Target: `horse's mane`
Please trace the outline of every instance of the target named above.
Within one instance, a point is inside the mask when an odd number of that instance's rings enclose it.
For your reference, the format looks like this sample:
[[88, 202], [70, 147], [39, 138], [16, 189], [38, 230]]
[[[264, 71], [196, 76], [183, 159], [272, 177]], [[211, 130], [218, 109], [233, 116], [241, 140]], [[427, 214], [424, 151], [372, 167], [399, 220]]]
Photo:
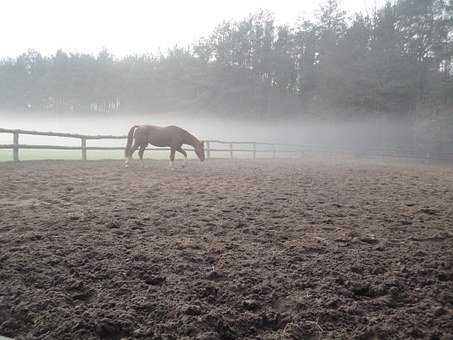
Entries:
[[201, 144], [201, 141], [196, 137], [186, 130], [182, 128], [174, 126], [175, 127], [183, 131], [185, 135], [189, 142], [191, 142], [192, 146], [195, 146]]

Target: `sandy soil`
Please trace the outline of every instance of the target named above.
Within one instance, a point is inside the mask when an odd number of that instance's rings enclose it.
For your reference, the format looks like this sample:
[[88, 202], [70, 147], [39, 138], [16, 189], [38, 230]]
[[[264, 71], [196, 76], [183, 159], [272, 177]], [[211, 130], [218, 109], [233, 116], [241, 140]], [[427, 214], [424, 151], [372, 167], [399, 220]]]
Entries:
[[448, 167], [343, 159], [318, 160], [307, 158], [300, 160], [264, 161], [229, 161], [189, 162], [187, 168], [169, 172], [165, 161], [148, 162], [146, 168], [124, 168], [116, 161], [91, 162], [63, 161], [9, 163], [0, 164], [0, 335], [29, 339], [380, 339], [453, 339], [453, 169]]

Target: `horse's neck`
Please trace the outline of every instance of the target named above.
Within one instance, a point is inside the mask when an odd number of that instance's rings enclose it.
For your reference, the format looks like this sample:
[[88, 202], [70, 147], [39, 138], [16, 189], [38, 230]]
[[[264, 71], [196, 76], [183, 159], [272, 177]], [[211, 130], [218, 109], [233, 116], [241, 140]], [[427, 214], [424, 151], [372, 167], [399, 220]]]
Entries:
[[195, 148], [200, 143], [198, 139], [194, 136], [188, 132], [186, 132], [186, 140], [185, 142], [189, 145], [193, 146]]

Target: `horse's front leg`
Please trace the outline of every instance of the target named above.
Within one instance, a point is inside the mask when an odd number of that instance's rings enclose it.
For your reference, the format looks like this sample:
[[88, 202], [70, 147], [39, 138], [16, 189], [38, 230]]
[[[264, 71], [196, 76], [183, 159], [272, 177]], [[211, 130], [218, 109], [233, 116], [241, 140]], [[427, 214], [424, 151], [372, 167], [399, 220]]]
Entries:
[[174, 163], [176, 149], [173, 147], [171, 147], [170, 158], [169, 168], [172, 170], [174, 169], [173, 166], [173, 161]]
[[183, 155], [184, 156], [183, 167], [185, 167], [187, 159], [187, 153], [181, 148], [183, 147], [179, 147], [176, 151], [177, 151]]

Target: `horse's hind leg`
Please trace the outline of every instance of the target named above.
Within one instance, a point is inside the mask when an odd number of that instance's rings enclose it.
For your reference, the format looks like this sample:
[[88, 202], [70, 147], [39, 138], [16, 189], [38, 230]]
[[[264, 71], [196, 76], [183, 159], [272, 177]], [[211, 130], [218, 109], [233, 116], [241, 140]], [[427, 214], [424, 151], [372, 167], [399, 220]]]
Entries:
[[136, 143], [134, 143], [134, 144], [131, 148], [129, 152], [129, 154], [125, 162], [125, 167], [128, 167], [128, 165], [132, 158], [134, 152], [138, 149], [140, 145]]
[[142, 168], [143, 166], [144, 168], [143, 155], [146, 148], [146, 144], [142, 144], [144, 145], [141, 145], [138, 153]]

